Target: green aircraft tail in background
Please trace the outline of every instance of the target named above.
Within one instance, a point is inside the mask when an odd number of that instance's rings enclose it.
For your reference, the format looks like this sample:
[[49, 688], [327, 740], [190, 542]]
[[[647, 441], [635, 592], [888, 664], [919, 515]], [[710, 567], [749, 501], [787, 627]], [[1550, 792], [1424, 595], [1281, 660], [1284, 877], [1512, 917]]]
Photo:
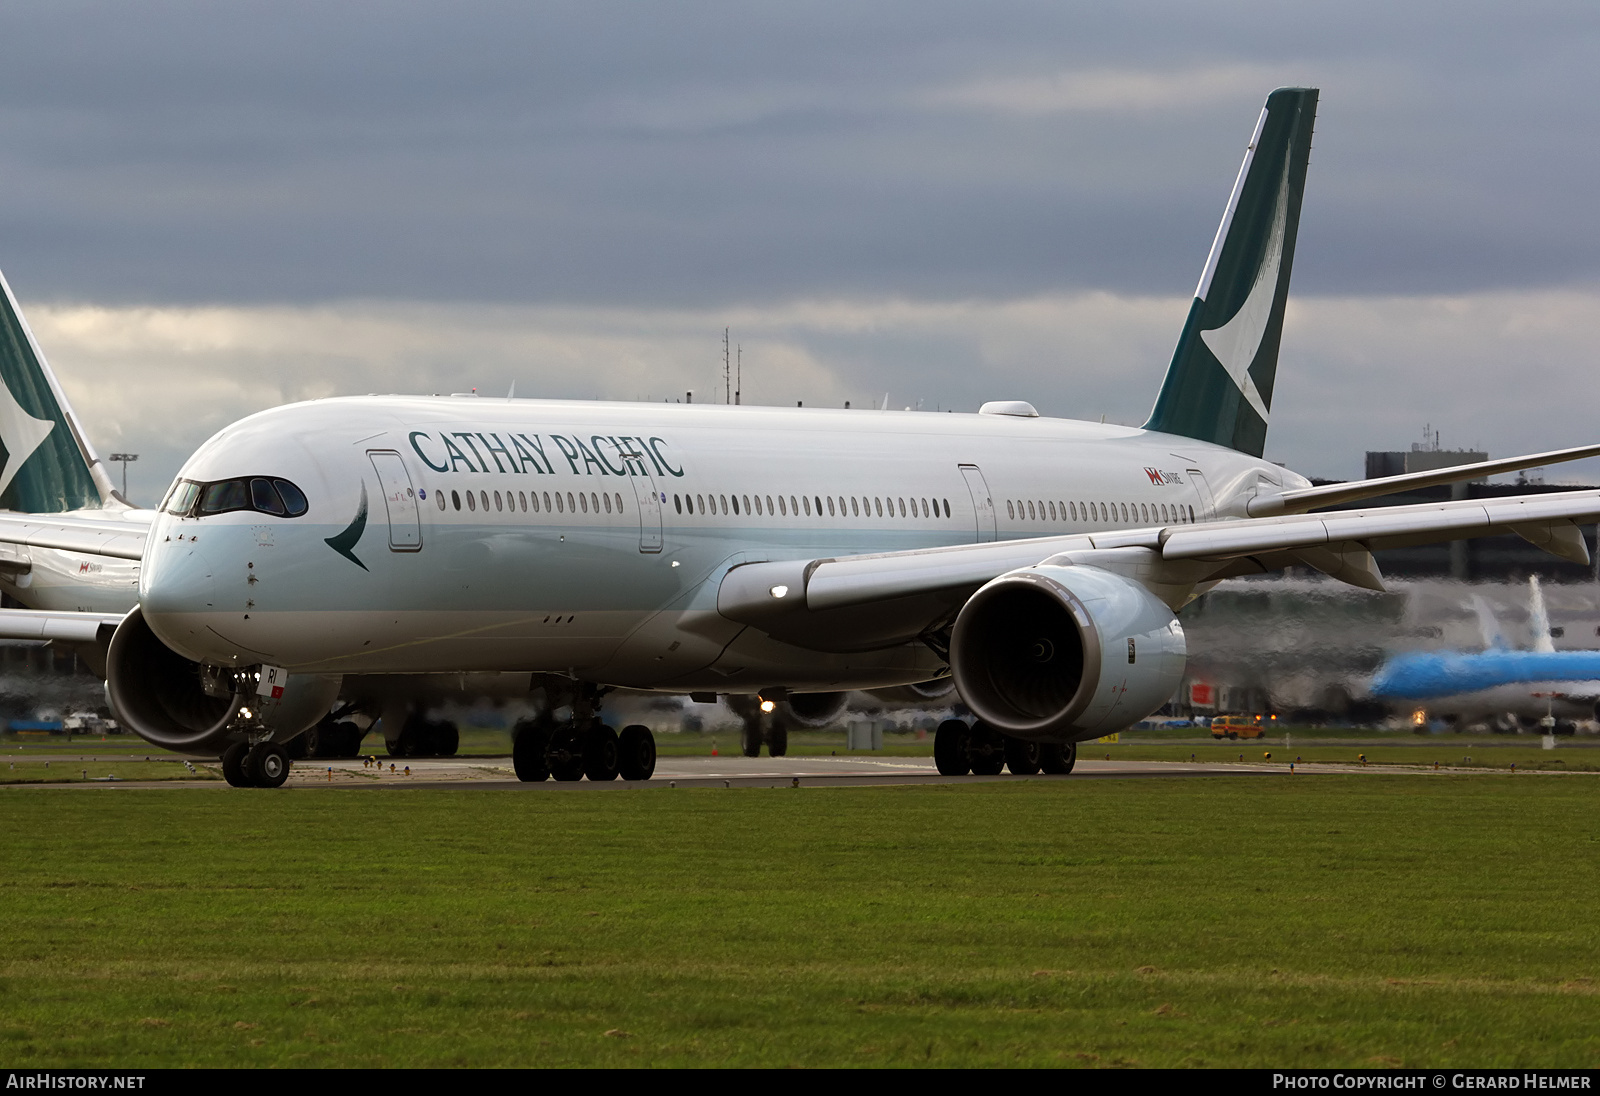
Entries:
[[1271, 92], [1260, 116], [1157, 401], [1145, 429], [1182, 435], [1261, 457], [1264, 448], [1318, 97], [1317, 89], [1284, 88]]
[[0, 509], [29, 513], [54, 513], [102, 506], [121, 501], [84, 435], [20, 310], [9, 285], [0, 274]]

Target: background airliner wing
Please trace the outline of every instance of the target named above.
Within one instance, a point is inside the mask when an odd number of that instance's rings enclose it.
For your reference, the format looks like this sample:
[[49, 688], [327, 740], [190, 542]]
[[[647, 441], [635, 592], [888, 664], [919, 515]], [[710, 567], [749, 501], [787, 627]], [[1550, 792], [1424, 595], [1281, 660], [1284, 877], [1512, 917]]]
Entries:
[[107, 614], [67, 611], [46, 611], [15, 609], [0, 609], [0, 640], [47, 640], [88, 643], [96, 642], [102, 627], [114, 630], [125, 614]]
[[927, 635], [944, 627], [975, 589], [1009, 571], [1045, 563], [1102, 566], [1144, 584], [1176, 610], [1200, 584], [1231, 576], [1269, 571], [1298, 563], [1359, 587], [1384, 588], [1370, 551], [1513, 532], [1563, 558], [1586, 563], [1590, 557], [1579, 526], [1600, 519], [1600, 492], [1585, 491], [1316, 514], [1300, 514], [1011, 541], [861, 556], [751, 563], [730, 570], [719, 587], [718, 610], [724, 617], [756, 627], [784, 641], [824, 650], [864, 650]]
[[1272, 494], [1260, 494], [1247, 505], [1252, 516], [1300, 512], [1427, 487], [1483, 478], [1488, 476], [1582, 459], [1600, 455], [1600, 444], [1452, 466], [1441, 469], [1356, 481], [1327, 484]]
[[30, 547], [55, 549], [136, 561], [142, 558], [148, 530], [149, 517], [140, 517], [144, 512], [134, 511], [125, 517], [85, 518], [54, 515], [37, 515], [0, 512], [0, 543]]

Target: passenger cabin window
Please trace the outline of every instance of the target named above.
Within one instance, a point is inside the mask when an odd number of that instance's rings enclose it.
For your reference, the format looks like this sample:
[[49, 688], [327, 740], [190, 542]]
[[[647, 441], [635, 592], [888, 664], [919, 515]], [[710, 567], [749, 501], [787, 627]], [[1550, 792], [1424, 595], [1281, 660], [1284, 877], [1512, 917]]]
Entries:
[[258, 477], [241, 477], [207, 484], [188, 480], [180, 481], [171, 494], [166, 507], [168, 512], [181, 516], [209, 516], [228, 512], [251, 511], [281, 517], [300, 517], [308, 511], [308, 503], [302, 491], [291, 482], [280, 478]]

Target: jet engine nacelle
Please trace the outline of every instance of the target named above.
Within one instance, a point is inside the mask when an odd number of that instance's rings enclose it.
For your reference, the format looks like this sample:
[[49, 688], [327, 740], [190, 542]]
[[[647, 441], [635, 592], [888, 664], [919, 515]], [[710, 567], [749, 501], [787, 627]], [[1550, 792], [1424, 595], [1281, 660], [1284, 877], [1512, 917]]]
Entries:
[[947, 676], [907, 685], [870, 690], [870, 695], [880, 700], [898, 704], [924, 705], [950, 697], [954, 690], [954, 681]]
[[257, 694], [255, 674], [200, 665], [173, 651], [154, 634], [136, 607], [119, 625], [108, 647], [106, 687], [108, 700], [120, 723], [153, 744], [168, 749], [219, 753], [237, 733], [235, 726], [247, 708], [254, 722], [270, 731], [274, 740], [286, 741], [306, 730], [328, 713], [338, 695], [342, 679], [339, 675], [288, 675], [279, 698]]
[[848, 700], [848, 692], [829, 692], [825, 693], [793, 693], [778, 704], [777, 709], [784, 722], [791, 726], [801, 726], [811, 728], [831, 727], [844, 711]]
[[1171, 609], [1138, 583], [1096, 567], [1043, 565], [1009, 572], [981, 587], [958, 613], [950, 647], [951, 672], [963, 700], [978, 717], [1004, 733], [1029, 740], [1064, 743], [1084, 740], [1126, 727], [1155, 711], [1175, 694], [1185, 669], [1186, 646], [1182, 628]]

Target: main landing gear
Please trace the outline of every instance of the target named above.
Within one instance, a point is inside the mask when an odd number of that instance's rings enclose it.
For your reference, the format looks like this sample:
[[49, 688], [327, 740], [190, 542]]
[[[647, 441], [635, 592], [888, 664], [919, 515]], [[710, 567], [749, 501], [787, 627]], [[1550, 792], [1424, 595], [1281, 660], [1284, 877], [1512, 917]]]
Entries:
[[560, 723], [544, 718], [520, 721], [514, 728], [513, 765], [519, 781], [540, 782], [553, 776], [557, 781], [574, 782], [587, 777], [590, 781], [605, 782], [619, 778], [630, 781], [649, 780], [653, 774], [656, 762], [656, 747], [652, 732], [642, 725], [627, 725], [620, 734], [595, 718]]
[[280, 788], [287, 780], [291, 767], [289, 755], [280, 744], [267, 740], [252, 745], [244, 740], [233, 743], [223, 753], [221, 759], [225, 779], [232, 787]]
[[934, 752], [937, 769], [941, 775], [997, 775], [1007, 768], [1015, 775], [1030, 775], [1041, 773], [1064, 775], [1072, 771], [1076, 758], [1076, 744], [1042, 744], [1007, 736], [980, 720], [970, 726], [961, 720], [952, 719], [942, 722], [936, 731]]
[[294, 759], [310, 759], [355, 758], [359, 756], [362, 741], [367, 731], [355, 719], [337, 717], [337, 713], [325, 718], [287, 745]]
[[402, 726], [399, 736], [393, 741], [386, 741], [386, 749], [391, 757], [446, 757], [455, 756], [459, 747], [459, 733], [457, 725], [451, 721], [430, 719], [419, 709], [412, 712]]
[[763, 711], [761, 697], [730, 693], [726, 698], [728, 705], [742, 721], [740, 740], [741, 751], [745, 757], [759, 757], [764, 744], [770, 757], [786, 756], [788, 727], [779, 711]]

